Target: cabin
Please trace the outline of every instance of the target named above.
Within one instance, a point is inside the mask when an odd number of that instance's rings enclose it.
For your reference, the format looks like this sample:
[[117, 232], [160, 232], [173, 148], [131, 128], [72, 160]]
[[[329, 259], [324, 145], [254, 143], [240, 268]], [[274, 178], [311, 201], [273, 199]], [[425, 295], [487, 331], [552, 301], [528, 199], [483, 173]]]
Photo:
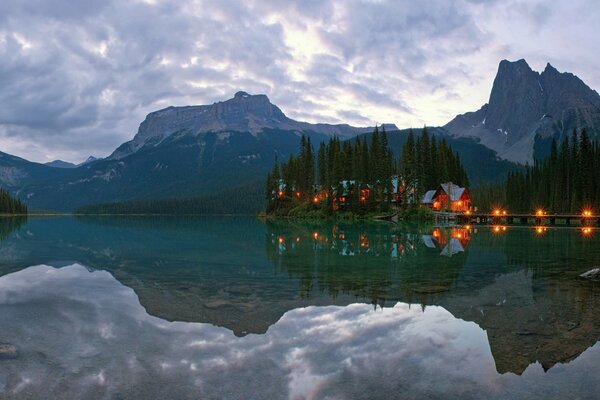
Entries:
[[415, 204], [415, 190], [414, 186], [408, 184], [404, 178], [400, 176], [396, 175], [391, 177], [391, 203], [396, 205], [405, 204]]
[[422, 202], [423, 205], [429, 207], [435, 211], [443, 211], [464, 212], [470, 210], [471, 206], [471, 198], [468, 189], [459, 186], [451, 182], [449, 182], [440, 184], [436, 190], [427, 191], [423, 197]]

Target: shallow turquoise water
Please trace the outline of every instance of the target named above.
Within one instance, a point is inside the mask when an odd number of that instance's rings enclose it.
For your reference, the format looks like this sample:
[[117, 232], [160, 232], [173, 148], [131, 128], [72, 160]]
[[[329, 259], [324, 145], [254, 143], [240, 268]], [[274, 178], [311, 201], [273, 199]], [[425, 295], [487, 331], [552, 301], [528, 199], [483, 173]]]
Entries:
[[60, 218], [0, 219], [0, 343], [9, 343], [18, 349], [18, 358], [0, 357], [0, 398], [342, 398], [598, 398], [600, 383], [600, 285], [578, 279], [578, 275], [600, 263], [600, 231], [506, 227], [478, 227], [470, 229], [431, 228], [377, 224], [348, 224], [264, 223], [251, 218]]

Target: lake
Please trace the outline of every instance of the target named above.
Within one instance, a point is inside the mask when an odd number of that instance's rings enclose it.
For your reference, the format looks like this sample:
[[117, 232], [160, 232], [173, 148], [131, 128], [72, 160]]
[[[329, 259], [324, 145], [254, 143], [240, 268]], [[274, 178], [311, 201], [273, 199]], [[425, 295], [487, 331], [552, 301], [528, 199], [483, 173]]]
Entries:
[[0, 398], [181, 399], [217, 398], [236, 399], [415, 399], [599, 398], [600, 380], [600, 284], [581, 279], [578, 275], [600, 264], [600, 231], [584, 229], [483, 226], [457, 228], [425, 227], [379, 223], [341, 223], [263, 222], [250, 218], [103, 217], [32, 217], [28, 219], [0, 218]]

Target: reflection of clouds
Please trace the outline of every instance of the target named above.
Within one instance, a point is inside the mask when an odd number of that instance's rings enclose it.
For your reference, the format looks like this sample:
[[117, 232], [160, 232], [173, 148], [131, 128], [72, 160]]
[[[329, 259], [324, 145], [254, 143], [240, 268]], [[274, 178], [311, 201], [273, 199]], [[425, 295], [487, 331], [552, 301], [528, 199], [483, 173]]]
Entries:
[[[573, 396], [579, 390], [597, 391], [599, 384], [593, 377], [600, 359], [600, 349], [595, 347], [568, 365], [558, 365], [545, 375], [539, 365], [531, 365], [522, 376], [497, 374], [485, 333], [476, 324], [457, 319], [441, 307], [420, 308], [399, 303], [394, 307], [374, 310], [371, 305], [354, 304], [344, 307], [308, 307], [287, 312], [266, 334], [237, 338], [228, 330], [205, 324], [166, 321], [147, 315], [132, 290], [122, 285], [105, 271], [90, 272], [82, 266], [76, 265], [59, 269], [44, 266], [34, 267], [0, 278], [0, 342], [9, 342], [19, 347], [21, 356], [16, 360], [0, 361], [0, 397], [145, 398], [383, 398], [496, 398], [519, 397], [541, 389], [555, 397]], [[584, 390], [579, 387], [582, 381], [588, 382]]]

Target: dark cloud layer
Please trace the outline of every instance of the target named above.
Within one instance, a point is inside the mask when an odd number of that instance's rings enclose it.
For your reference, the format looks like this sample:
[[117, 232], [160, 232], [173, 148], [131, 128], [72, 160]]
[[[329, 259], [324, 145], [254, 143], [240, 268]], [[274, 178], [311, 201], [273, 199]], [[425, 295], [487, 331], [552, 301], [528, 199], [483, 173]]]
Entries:
[[473, 109], [485, 102], [499, 59], [527, 58], [537, 69], [549, 61], [560, 69], [573, 71], [593, 87], [600, 87], [600, 74], [592, 66], [598, 61], [594, 49], [600, 7], [593, 1], [581, 0], [549, 4], [539, 1], [486, 2], [461, 0], [428, 2], [348, 0], [292, 1], [202, 1], [182, 2], [162, 0], [123, 1], [3, 0], [0, 5], [0, 149], [43, 162], [56, 158], [79, 161], [91, 154], [104, 155], [132, 137], [146, 113], [169, 105], [202, 104], [227, 99], [237, 90], [266, 94], [290, 116], [313, 121], [355, 123], [394, 122], [401, 126], [443, 123], [457, 113]]

